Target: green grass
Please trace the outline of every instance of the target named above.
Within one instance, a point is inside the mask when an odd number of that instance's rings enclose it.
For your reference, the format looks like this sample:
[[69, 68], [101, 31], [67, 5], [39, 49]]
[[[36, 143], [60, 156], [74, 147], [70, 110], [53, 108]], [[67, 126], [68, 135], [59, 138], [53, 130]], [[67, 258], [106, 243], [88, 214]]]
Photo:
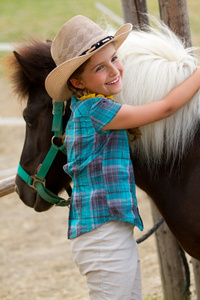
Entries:
[[[59, 28], [70, 18], [78, 14], [82, 14], [94, 20], [95, 20], [103, 15], [96, 9], [94, 0], [88, 0], [84, 1], [80, 0], [32, 0], [0, 0], [0, 27], [1, 29], [0, 42], [7, 42], [20, 41], [30, 35], [44, 39], [54, 37]], [[117, 14], [121, 9], [120, 5], [120, 1], [115, 1], [119, 3], [113, 5]], [[114, 4], [114, 0], [110, 2]]]
[[145, 297], [144, 300], [163, 300], [163, 297], [154, 297], [148, 296], [150, 297]]
[[145, 297], [144, 300], [163, 300], [163, 297], [156, 297], [152, 296], [154, 297], [150, 296], [149, 297]]
[[[96, 0], [18, 0], [0, 0], [0, 30], [1, 28], [0, 42], [20, 42], [25, 40], [29, 35], [43, 40], [47, 38], [53, 38], [60, 27], [71, 17], [78, 14], [83, 14], [95, 21], [102, 16], [102, 13], [95, 8], [95, 4]], [[192, 36], [195, 46], [200, 46], [200, 18], [199, 20], [200, 9], [199, 0], [188, 0], [188, 6]], [[121, 0], [99, 0], [99, 2], [105, 5], [118, 15], [122, 17]], [[147, 5], [149, 13], [159, 17], [158, 0], [147, 0]], [[107, 16], [108, 21], [112, 21], [108, 18]]]

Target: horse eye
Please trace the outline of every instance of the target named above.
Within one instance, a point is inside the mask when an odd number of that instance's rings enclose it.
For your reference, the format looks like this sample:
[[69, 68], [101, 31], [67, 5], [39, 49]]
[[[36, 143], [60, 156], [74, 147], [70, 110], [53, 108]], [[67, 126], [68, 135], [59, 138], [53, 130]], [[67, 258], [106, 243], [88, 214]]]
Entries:
[[24, 119], [26, 123], [29, 127], [33, 127], [34, 123], [34, 119], [28, 116], [24, 116]]

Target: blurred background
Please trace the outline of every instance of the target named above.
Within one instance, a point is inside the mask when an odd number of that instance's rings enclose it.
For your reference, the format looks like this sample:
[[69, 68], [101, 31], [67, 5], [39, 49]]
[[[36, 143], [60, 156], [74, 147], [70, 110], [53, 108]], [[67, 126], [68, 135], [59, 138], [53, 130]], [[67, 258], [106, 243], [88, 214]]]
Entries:
[[[88, 0], [84, 1], [80, 0], [14, 0], [0, 0], [0, 42], [11, 42], [22, 41], [26, 36], [30, 35], [41, 39], [52, 38], [54, 37], [60, 27], [70, 18], [78, 14], [83, 14], [95, 21], [105, 15], [97, 8], [99, 3], [109, 9], [118, 16], [122, 18], [121, 0], [101, 0], [98, 2], [94, 0]], [[193, 42], [193, 46], [200, 46], [200, 18], [199, 20], [200, 6], [198, 0], [187, 0]], [[148, 13], [153, 15], [159, 18], [158, 0], [147, 0]], [[109, 16], [106, 16], [107, 20], [118, 26]]]
[[[19, 199], [17, 195], [13, 193], [0, 199], [1, 203], [0, 214], [0, 300], [89, 300], [85, 279], [81, 277], [71, 257], [70, 245], [67, 239], [67, 224], [68, 208], [54, 208], [47, 212], [40, 214], [25, 206]], [[0, 59], [10, 53], [12, 44], [25, 42], [30, 36], [40, 40], [52, 39], [63, 24], [72, 17], [78, 14], [84, 15], [99, 23], [107, 21], [118, 28], [122, 20], [121, 0], [100, 0], [99, 2], [91, 0], [0, 0]], [[18, 101], [12, 93], [11, 87], [3, 78], [3, 72], [0, 68], [0, 180], [9, 176], [15, 174], [22, 149], [24, 140], [25, 128], [22, 117], [23, 108], [25, 104]], [[138, 246], [141, 260], [143, 288], [143, 300], [159, 300], [163, 299], [162, 287], [160, 277], [154, 235]], [[188, 0], [188, 10], [192, 41], [193, 46], [200, 47], [200, 7], [199, 0]], [[142, 191], [138, 190], [137, 194], [140, 210], [145, 226], [144, 234], [152, 225], [151, 211], [148, 198]], [[147, 0], [148, 13], [159, 18], [158, 0]], [[193, 283], [190, 288], [193, 293], [191, 299], [196, 299]], [[136, 230], [136, 239], [143, 234]]]

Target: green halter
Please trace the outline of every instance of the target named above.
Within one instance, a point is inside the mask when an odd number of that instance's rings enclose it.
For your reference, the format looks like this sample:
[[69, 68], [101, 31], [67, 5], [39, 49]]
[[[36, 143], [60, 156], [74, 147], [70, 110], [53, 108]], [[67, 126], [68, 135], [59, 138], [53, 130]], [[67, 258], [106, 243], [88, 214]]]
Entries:
[[72, 190], [70, 185], [68, 188], [67, 191], [69, 197], [68, 201], [62, 198], [53, 193], [45, 187], [45, 178], [59, 150], [66, 155], [67, 155], [65, 146], [63, 145], [59, 147], [53, 142], [55, 137], [61, 138], [63, 133], [63, 124], [62, 120], [64, 108], [64, 102], [57, 102], [53, 101], [53, 118], [52, 131], [54, 132], [54, 136], [52, 138], [52, 144], [43, 162], [40, 166], [37, 174], [30, 176], [22, 167], [19, 162], [17, 174], [31, 187], [35, 189], [41, 197], [46, 201], [57, 206], [68, 206], [70, 203], [70, 198]]

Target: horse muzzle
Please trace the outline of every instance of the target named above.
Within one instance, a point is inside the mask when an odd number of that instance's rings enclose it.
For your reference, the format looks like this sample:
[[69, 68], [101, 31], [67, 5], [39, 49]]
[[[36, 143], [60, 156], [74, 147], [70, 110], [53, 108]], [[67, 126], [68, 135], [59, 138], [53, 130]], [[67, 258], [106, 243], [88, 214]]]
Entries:
[[26, 205], [32, 208], [34, 208], [35, 211], [39, 212], [46, 211], [52, 207], [53, 206], [52, 204], [47, 202], [43, 199], [40, 196], [35, 189], [34, 189], [30, 187], [21, 179], [19, 175], [17, 175], [16, 178], [15, 182], [16, 184], [16, 191], [20, 198], [23, 202]]

